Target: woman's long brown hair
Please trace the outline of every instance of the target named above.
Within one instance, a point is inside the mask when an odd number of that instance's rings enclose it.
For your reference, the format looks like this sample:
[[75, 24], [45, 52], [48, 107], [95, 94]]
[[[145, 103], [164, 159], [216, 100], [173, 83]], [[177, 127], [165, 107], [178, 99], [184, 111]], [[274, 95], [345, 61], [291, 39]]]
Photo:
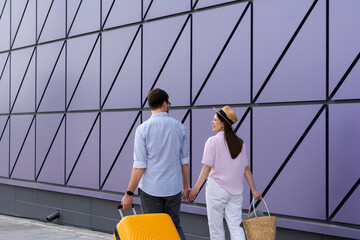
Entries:
[[234, 159], [241, 153], [243, 145], [243, 140], [236, 135], [232, 128], [230, 124], [226, 122], [224, 118], [218, 113], [216, 113], [218, 117], [224, 125], [225, 139], [227, 143], [232, 159]]

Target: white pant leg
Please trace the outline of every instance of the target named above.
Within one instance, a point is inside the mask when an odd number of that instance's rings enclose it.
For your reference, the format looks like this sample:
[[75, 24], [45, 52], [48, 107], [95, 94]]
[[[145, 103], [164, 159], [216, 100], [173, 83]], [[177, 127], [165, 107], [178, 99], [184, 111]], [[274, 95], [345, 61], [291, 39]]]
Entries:
[[217, 184], [215, 180], [210, 177], [208, 177], [206, 188], [206, 198], [208, 223], [210, 232], [210, 240], [224, 240], [225, 238], [224, 224], [223, 222], [225, 211], [225, 206], [229, 198], [229, 194], [222, 188]]
[[240, 226], [240, 225], [242, 221], [242, 209], [243, 195], [231, 195], [228, 202], [225, 207], [225, 219], [227, 223], [229, 229], [230, 235], [232, 240], [245, 240], [245, 235], [243, 230]]

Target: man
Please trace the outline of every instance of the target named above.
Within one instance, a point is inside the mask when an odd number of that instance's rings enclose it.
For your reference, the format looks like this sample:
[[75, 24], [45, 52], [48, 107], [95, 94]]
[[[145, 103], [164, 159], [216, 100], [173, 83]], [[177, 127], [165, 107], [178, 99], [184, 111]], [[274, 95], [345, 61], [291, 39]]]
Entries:
[[133, 200], [133, 193], [139, 183], [139, 191], [141, 206], [143, 213], [166, 213], [170, 215], [176, 227], [181, 239], [186, 239], [180, 224], [180, 211], [181, 197], [187, 200], [190, 190], [189, 175], [189, 144], [185, 126], [181, 123], [168, 115], [170, 105], [168, 93], [161, 89], [157, 88], [150, 91], [147, 97], [148, 103], [153, 115], [138, 127], [135, 134], [134, 149], [134, 162], [130, 180], [126, 193], [123, 197], [121, 202], [124, 210], [131, 208]]

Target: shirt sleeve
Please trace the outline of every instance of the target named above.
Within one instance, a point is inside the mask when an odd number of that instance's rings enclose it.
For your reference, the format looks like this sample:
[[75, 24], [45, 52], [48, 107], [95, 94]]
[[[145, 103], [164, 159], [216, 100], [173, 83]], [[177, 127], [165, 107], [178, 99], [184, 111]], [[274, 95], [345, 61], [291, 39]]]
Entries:
[[133, 168], [146, 168], [147, 166], [147, 155], [145, 138], [142, 136], [141, 131], [138, 127], [135, 134], [134, 147], [134, 161]]
[[189, 164], [189, 140], [186, 132], [186, 128], [184, 126], [183, 128], [183, 135], [184, 133], [183, 141], [180, 153], [181, 163], [181, 165]]
[[246, 144], [244, 142], [243, 145], [242, 151], [244, 151], [244, 155], [245, 167], [248, 166], [248, 160], [246, 148]]
[[205, 164], [211, 167], [215, 166], [214, 165], [216, 150], [214, 144], [213, 138], [211, 136], [206, 142], [205, 144], [202, 161], [202, 164]]

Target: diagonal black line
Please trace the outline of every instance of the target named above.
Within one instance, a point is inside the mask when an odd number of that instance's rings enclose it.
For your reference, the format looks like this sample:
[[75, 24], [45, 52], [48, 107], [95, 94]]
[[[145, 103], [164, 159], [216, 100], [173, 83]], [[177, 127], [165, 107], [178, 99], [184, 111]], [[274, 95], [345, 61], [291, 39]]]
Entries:
[[77, 90], [79, 86], [83, 76], [85, 72], [92, 55], [99, 39], [100, 38], [100, 34], [99, 33], [94, 44], [91, 51], [89, 56], [82, 71], [78, 81], [74, 90], [70, 99], [66, 108], [66, 110], [68, 110]]
[[46, 16], [41, 29], [37, 40], [36, 42], [38, 42], [40, 38], [46, 23], [49, 16], [51, 10], [53, 6], [54, 0], [52, 0], [51, 4], [50, 5], [49, 9]]
[[332, 99], [341, 86], [348, 76], [352, 70], [359, 60], [360, 58], [360, 52], [359, 52], [352, 63], [351, 64], [341, 79], [332, 92], [330, 96], [330, 99]]
[[0, 21], [2, 17], [7, 3], [7, 0], [6, 0], [3, 6], [0, 16]]
[[67, 34], [67, 38], [68, 36], [69, 35], [74, 23], [79, 11], [82, 4], [83, 0], [81, 0], [75, 14], [70, 26], [68, 31]]
[[200, 88], [198, 92], [193, 101], [192, 106], [196, 102], [205, 86], [218, 63], [226, 49], [236, 31], [246, 13], [249, 8], [251, 4], [250, 1], [246, 6], [241, 15], [234, 28], [231, 33], [222, 49], [219, 54], [210, 70]]
[[303, 26], [309, 16], [314, 8], [318, 1], [319, 0], [314, 0], [313, 4], [311, 6], [302, 20], [300, 24], [297, 28], [293, 35], [278, 59], [273, 67], [262, 85], [253, 100], [253, 102], [256, 102], [259, 97], [266, 86], [270, 80], [275, 71], [285, 55]]
[[235, 134], [236, 133], [242, 124], [244, 120], [245, 120], [251, 109], [251, 107], [248, 107], [246, 111], [245, 112], [237, 125], [234, 129]]
[[22, 151], [27, 139], [33, 124], [36, 117], [36, 115], [34, 115], [31, 122], [26, 134], [19, 151], [14, 164], [10, 173], [9, 177], [10, 179], [16, 166]]
[[59, 53], [54, 66], [52, 70], [48, 80], [41, 97], [37, 107], [36, 110], [37, 111], [38, 111], [42, 102], [49, 85], [56, 68], [57, 65], [60, 58], [65, 45], [65, 40], [64, 42]]
[[6, 60], [4, 64], [4, 66], [1, 72], [0, 77], [0, 82], [2, 78], [5, 71], [6, 66], [9, 59], [10, 53], [9, 53]]
[[66, 181], [65, 185], [67, 185], [70, 179], [77, 164], [88, 141], [95, 126], [100, 115], [100, 113], [98, 113], [94, 121], [84, 143], [77, 157], [75, 162], [69, 175]]
[[103, 188], [115, 165], [125, 145], [126, 144], [129, 137], [133, 129], [141, 114], [141, 111], [139, 111], [134, 121], [129, 130], [127, 135], [120, 148], [115, 158], [110, 167], [108, 172], [107, 173], [106, 177], [104, 179], [103, 183], [101, 184], [100, 191]]
[[144, 15], [143, 19], [145, 19], [152, 5], [154, 0], [151, 0], [151, 1]]
[[27, 66], [23, 77], [19, 87], [16, 95], [12, 106], [10, 112], [12, 112], [14, 107], [15, 107], [15, 104], [19, 95], [23, 84], [29, 68], [31, 64], [32, 60], [33, 57], [36, 50], [36, 46], [33, 50], [32, 54], [30, 58]]
[[64, 114], [57, 129], [53, 138], [46, 154], [38, 172], [36, 176], [35, 181], [37, 181], [40, 175], [44, 165], [47, 159], [50, 152], [55, 141], [59, 131], [65, 118], [65, 114]]
[[[324, 104], [317, 113], [316, 115], [304, 132], [284, 161], [269, 183], [263, 192], [262, 195], [264, 197], [272, 186], [278, 177], [290, 160], [307, 135], [310, 131], [314, 125], [321, 115], [324, 110], [326, 109], [326, 105]], [[260, 202], [257, 202], [256, 205], [257, 206]]]
[[125, 55], [124, 59], [123, 59], [111, 85], [102, 104], [101, 108], [103, 108], [112, 90], [121, 71], [124, 65], [131, 50], [133, 46], [135, 41], [136, 41], [138, 34], [140, 31], [141, 27], [139, 27]]
[[[171, 48], [171, 49], [166, 58], [158, 74], [153, 83], [153, 84], [150, 89], [151, 91], [154, 88], [160, 77], [168, 61], [178, 42], [184, 31], [189, 20], [191, 16], [192, 15], [188, 15], [188, 16], [185, 21], [185, 22], [182, 27], [174, 43]], [[146, 98], [142, 106], [143, 108], [145, 105], [147, 100]]]
[[28, 6], [29, 0], [27, 0], [25, 7], [23, 12], [18, 26], [15, 34], [14, 37], [13, 41], [11, 45], [11, 47], [12, 49], [14, 44], [18, 33], [24, 17]]
[[115, 1], [116, 0], [113, 0], [113, 1], [110, 7], [105, 19], [101, 28], [105, 28], [104, 27], [106, 23], [113, 8]]
[[352, 187], [349, 191], [344, 197], [337, 207], [335, 209], [331, 215], [327, 219], [327, 221], [332, 221], [332, 220], [344, 205], [346, 202], [355, 191], [360, 184], [360, 177], [355, 184]]
[[5, 131], [10, 119], [10, 116], [8, 116], [8, 117], [5, 124], [3, 129], [1, 133], [0, 139], [0, 143], [2, 139]]

